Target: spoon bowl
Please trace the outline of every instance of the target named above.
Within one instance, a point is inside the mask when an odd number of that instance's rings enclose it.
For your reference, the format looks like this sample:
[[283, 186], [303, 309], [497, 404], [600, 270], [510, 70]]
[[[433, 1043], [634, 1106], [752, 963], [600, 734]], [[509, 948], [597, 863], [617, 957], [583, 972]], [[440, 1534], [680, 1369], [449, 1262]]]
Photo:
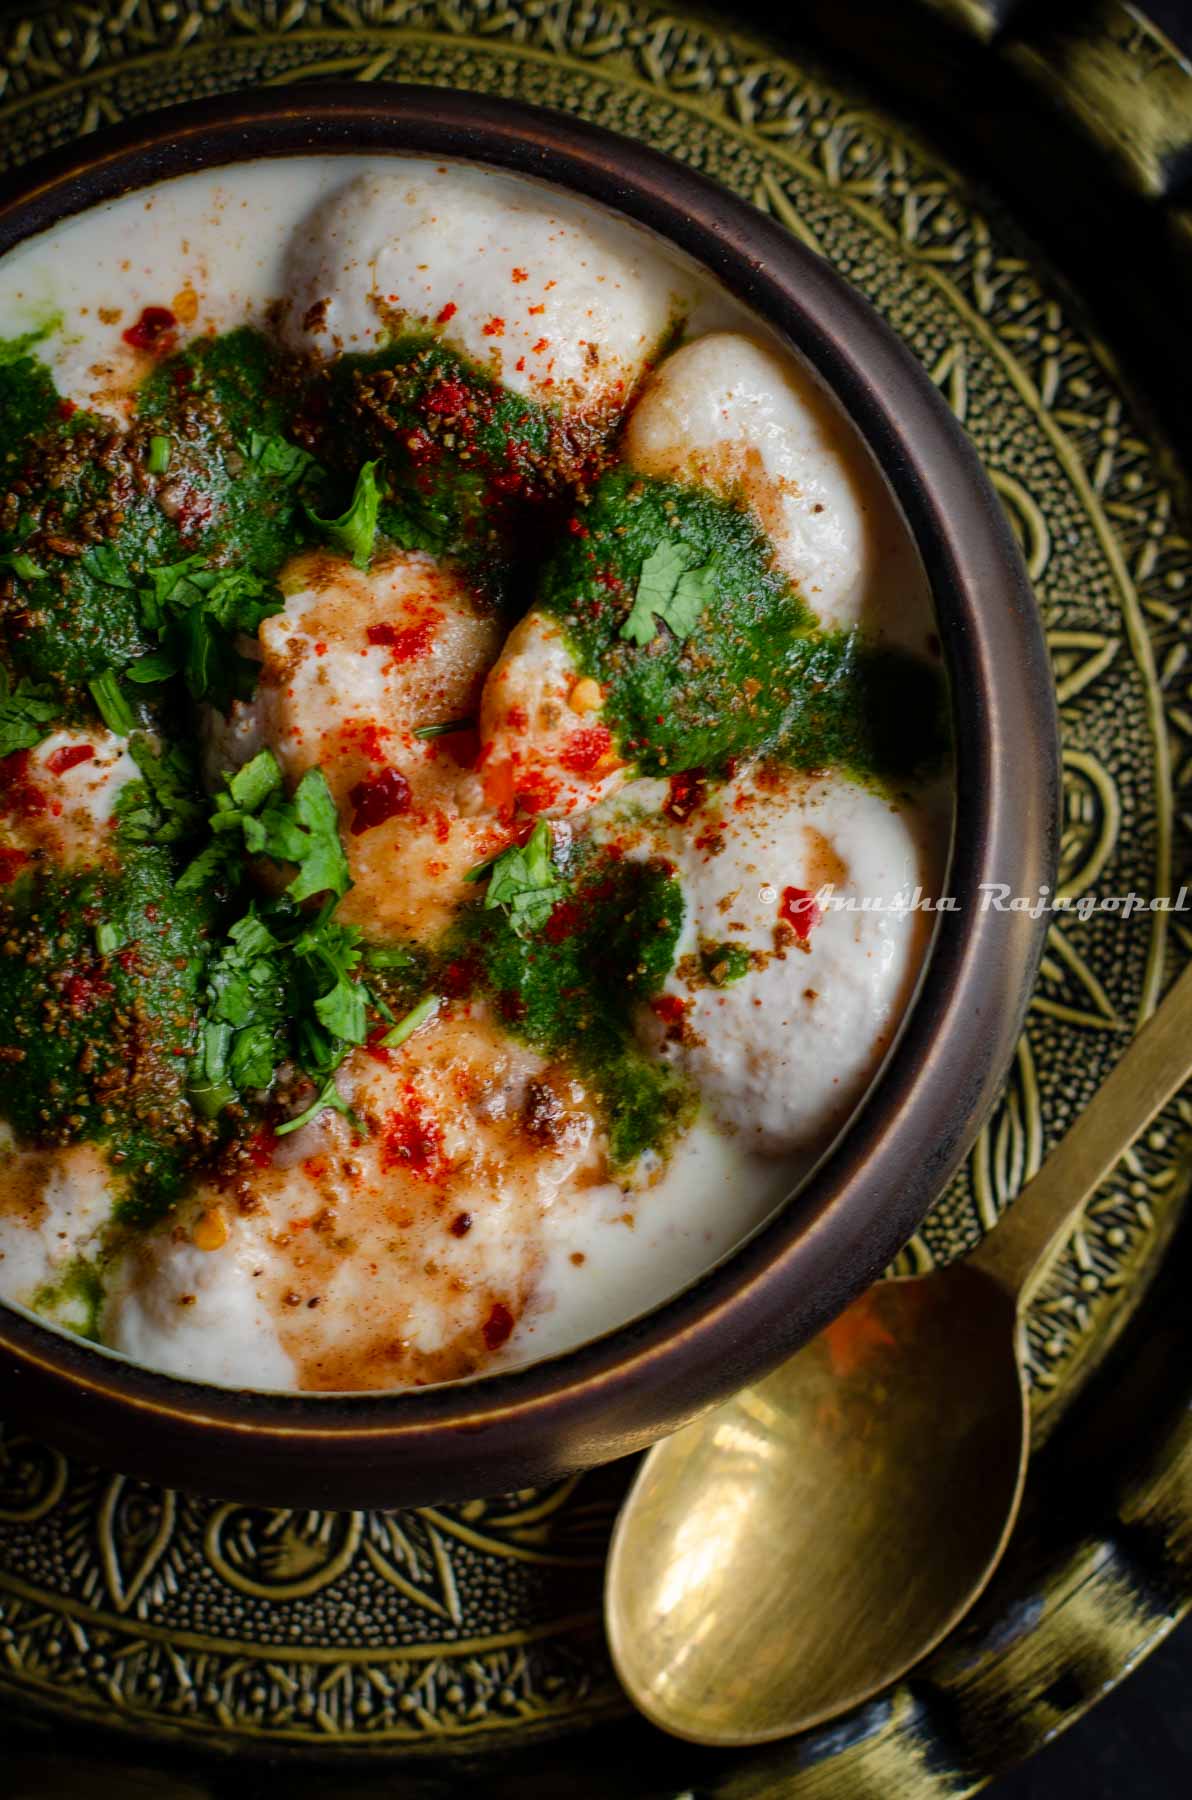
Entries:
[[990, 1580], [1008, 1541], [1021, 1503], [1030, 1445], [1022, 1317], [1089, 1198], [1138, 1134], [1192, 1072], [1192, 970], [1189, 966], [1119, 1061], [1099, 1093], [968, 1263], [877, 1286], [776, 1372], [658, 1446], [647, 1457], [617, 1522], [606, 1577], [606, 1622], [615, 1667], [627, 1692], [647, 1718], [678, 1737], [714, 1745], [750, 1746], [807, 1729], [874, 1696], [927, 1654], [967, 1612]]
[[1002, 1286], [976, 1269], [958, 1265], [933, 1276], [880, 1284], [788, 1363], [649, 1454], [635, 1490], [631, 1530], [623, 1519], [613, 1540], [609, 1571], [608, 1633], [618, 1675], [648, 1718], [677, 1736], [709, 1744], [759, 1744], [811, 1726], [864, 1699], [940, 1641], [988, 1579], [1004, 1548], [1025, 1474], [1028, 1446], [1026, 1393], [1016, 1349], [1016, 1306]]

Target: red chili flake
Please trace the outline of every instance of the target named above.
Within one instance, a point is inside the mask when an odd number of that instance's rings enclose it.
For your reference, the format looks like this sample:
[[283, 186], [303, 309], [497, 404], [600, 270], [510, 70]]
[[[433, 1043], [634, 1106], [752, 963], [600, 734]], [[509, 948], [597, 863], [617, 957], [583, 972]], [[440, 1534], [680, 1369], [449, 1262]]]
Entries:
[[591, 535], [589, 529], [577, 515], [569, 519], [567, 528], [570, 534], [579, 538], [586, 539]]
[[546, 350], [549, 346], [550, 340], [546, 338], [540, 338], [532, 347], [532, 353], [536, 354], [540, 354]]
[[19, 872], [30, 859], [28, 853], [20, 849], [0, 848], [0, 885], [6, 885], [16, 878]]
[[505, 1344], [514, 1329], [515, 1321], [511, 1312], [503, 1303], [497, 1302], [492, 1307], [483, 1328], [483, 1334], [486, 1346], [491, 1351], [495, 1351]]
[[661, 994], [653, 998], [650, 1002], [651, 1009], [659, 1019], [669, 1026], [681, 1026], [686, 1017], [688, 1002], [673, 994]]
[[436, 316], [436, 323], [442, 325], [448, 323], [458, 310], [456, 304], [452, 302], [446, 302]]
[[539, 315], [545, 312], [545, 307], [543, 303], [530, 306], [527, 310], [530, 315]]
[[388, 622], [369, 626], [366, 634], [370, 645], [387, 647], [395, 664], [416, 661], [428, 654], [434, 646], [436, 620], [424, 620], [413, 626], [399, 628]]
[[245, 1146], [248, 1158], [257, 1169], [266, 1169], [271, 1166], [277, 1147], [278, 1139], [270, 1126], [262, 1126], [255, 1131]]
[[595, 570], [595, 578], [603, 587], [612, 592], [619, 593], [624, 591], [624, 582], [611, 567]]
[[316, 643], [314, 647], [316, 656], [322, 657], [326, 654], [328, 646], [325, 642], [320, 641]]
[[69, 976], [64, 984], [63, 996], [66, 1003], [73, 1011], [86, 1012], [99, 1001], [110, 998], [114, 991], [112, 984], [102, 977], [87, 972], [79, 972]]
[[450, 1227], [452, 1235], [462, 1238], [471, 1230], [473, 1222], [472, 1216], [469, 1212], [465, 1211], [458, 1214], [453, 1220]]
[[467, 386], [462, 381], [446, 379], [436, 383], [427, 393], [422, 402], [425, 411], [438, 416], [454, 416], [467, 411], [472, 396]]
[[528, 279], [528, 275], [527, 271], [519, 267], [514, 267], [511, 272], [511, 279], [516, 285], [524, 282]]
[[389, 1115], [381, 1142], [381, 1160], [384, 1170], [399, 1169], [423, 1178], [434, 1179], [442, 1170], [441, 1129], [435, 1120], [426, 1116], [422, 1103], [413, 1095], [405, 1107], [396, 1109]]
[[46, 759], [46, 767], [54, 776], [60, 776], [75, 767], [94, 758], [94, 749], [90, 744], [77, 746], [65, 746], [51, 753]]
[[122, 333], [123, 341], [135, 349], [157, 355], [167, 355], [175, 348], [177, 319], [168, 308], [157, 306], [148, 306], [143, 309], [139, 319]]
[[411, 803], [411, 790], [408, 780], [396, 769], [391, 767], [358, 783], [350, 790], [348, 798], [355, 811], [350, 828], [353, 835], [360, 835], [409, 810]]
[[76, 403], [68, 398], [61, 398], [57, 404], [57, 412], [60, 419], [69, 420], [78, 409]]
[[139, 946], [135, 943], [123, 948], [116, 953], [116, 961], [125, 973], [130, 973], [139, 962]]
[[523, 354], [517, 361], [514, 368], [519, 372], [524, 372], [525, 368], [525, 358]]
[[505, 320], [499, 316], [494, 316], [482, 326], [483, 334], [487, 336], [502, 336], [505, 328]]
[[806, 941], [812, 929], [821, 921], [822, 912], [815, 902], [812, 891], [787, 886], [783, 891], [779, 909], [780, 918], [790, 924], [800, 939]]
[[572, 735], [566, 740], [559, 753], [559, 762], [568, 771], [578, 774], [592, 773], [608, 753], [612, 744], [611, 734], [607, 727], [600, 725], [588, 728]]
[[383, 1022], [376, 1027], [367, 1039], [364, 1047], [368, 1055], [375, 1061], [386, 1067], [392, 1066], [393, 1052], [384, 1046], [383, 1039], [390, 1028], [388, 1024]]
[[705, 798], [706, 782], [702, 769], [692, 769], [670, 777], [668, 797], [663, 807], [663, 812], [675, 822], [685, 822]]
[[583, 916], [581, 908], [575, 900], [564, 900], [556, 905], [544, 927], [544, 935], [547, 941], [553, 944], [562, 943], [576, 934], [580, 927]]
[[29, 778], [30, 751], [26, 749], [14, 752], [0, 760], [0, 809], [15, 816], [29, 818], [44, 814], [48, 807], [47, 796]]
[[442, 990], [447, 997], [459, 997], [470, 991], [476, 984], [478, 977], [478, 967], [474, 959], [466, 958], [449, 963], [443, 970], [440, 978]]
[[411, 461], [417, 468], [439, 458], [441, 454], [441, 446], [425, 431], [419, 428], [410, 432], [404, 440], [405, 448]]

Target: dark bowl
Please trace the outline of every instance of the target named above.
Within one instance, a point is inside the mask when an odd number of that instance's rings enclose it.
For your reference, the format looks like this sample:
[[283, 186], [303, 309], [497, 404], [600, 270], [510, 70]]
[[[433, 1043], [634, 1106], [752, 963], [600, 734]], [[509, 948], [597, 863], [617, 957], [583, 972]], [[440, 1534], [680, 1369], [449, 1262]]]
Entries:
[[411, 1393], [285, 1396], [226, 1390], [156, 1374], [0, 1306], [1, 1409], [76, 1455], [155, 1480], [247, 1502], [352, 1507], [418, 1504], [529, 1485], [642, 1448], [777, 1364], [876, 1278], [914, 1231], [966, 1152], [994, 1100], [1014, 1052], [1047, 921], [980, 907], [982, 884], [1003, 883], [1025, 895], [1054, 880], [1060, 762], [1053, 686], [1039, 614], [1013, 536], [972, 448], [926, 375], [868, 304], [819, 258], [735, 195], [644, 146], [557, 114], [454, 90], [340, 84], [252, 92], [157, 113], [93, 137], [28, 169], [20, 192], [0, 201], [0, 251], [93, 204], [199, 168], [300, 152], [405, 152], [459, 158], [547, 180], [613, 208], [689, 254], [805, 355], [843, 404], [895, 489], [932, 583], [951, 694], [957, 795], [948, 891], [960, 909], [942, 914], [914, 1004], [878, 1080], [849, 1128], [793, 1198], [736, 1252], [667, 1304], [581, 1348], [518, 1371]]

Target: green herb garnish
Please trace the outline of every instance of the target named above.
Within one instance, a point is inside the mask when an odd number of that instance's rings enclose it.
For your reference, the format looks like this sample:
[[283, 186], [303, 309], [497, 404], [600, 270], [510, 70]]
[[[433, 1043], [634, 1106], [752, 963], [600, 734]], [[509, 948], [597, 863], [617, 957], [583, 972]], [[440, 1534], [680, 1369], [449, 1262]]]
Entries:
[[43, 578], [46, 572], [34, 559], [24, 552], [15, 551], [0, 554], [0, 569], [8, 569], [21, 580], [31, 581]]
[[415, 728], [412, 734], [418, 740], [430, 740], [445, 735], [474, 728], [476, 724], [475, 718], [468, 717], [450, 720]]
[[193, 758], [179, 745], [170, 745], [157, 752], [147, 735], [135, 732], [129, 743], [129, 752], [140, 772], [140, 779], [127, 783], [117, 798], [114, 813], [122, 837], [128, 841], [144, 843], [178, 843], [195, 836], [205, 820], [208, 806], [199, 791], [198, 777]]
[[115, 671], [109, 667], [99, 675], [91, 679], [88, 684], [92, 697], [104, 723], [115, 735], [125, 737], [131, 734], [135, 728], [136, 719], [122, 691]]
[[307, 507], [308, 518], [335, 546], [347, 554], [357, 568], [364, 570], [368, 568], [377, 531], [380, 502], [380, 490], [375, 476], [380, 460], [372, 460], [363, 464], [358, 474], [351, 503], [345, 512], [336, 520], [324, 519]]
[[13, 690], [7, 669], [0, 665], [0, 757], [34, 747], [48, 735], [62, 708], [50, 688], [22, 678]]
[[489, 883], [484, 903], [486, 909], [503, 908], [517, 936], [526, 938], [542, 928], [558, 903], [568, 892], [568, 885], [553, 861], [554, 844], [550, 828], [544, 820], [539, 820], [524, 845], [513, 847], [469, 871], [467, 879], [474, 882], [487, 877]]
[[308, 451], [279, 435], [252, 430], [245, 453], [252, 464], [263, 474], [274, 476], [286, 484], [296, 484], [315, 464], [315, 459]]
[[697, 567], [693, 565], [693, 553], [686, 545], [665, 539], [642, 562], [632, 609], [620, 628], [620, 637], [641, 646], [650, 643], [657, 633], [656, 619], [662, 619], [680, 642], [684, 641], [694, 630], [703, 611], [712, 598], [716, 566], [714, 558]]
[[155, 435], [150, 438], [146, 463], [148, 473], [155, 475], [164, 475], [168, 470], [171, 458], [172, 448], [170, 439], [163, 435]]
[[404, 1015], [379, 1041], [384, 1048], [398, 1048], [425, 1023], [436, 1014], [441, 1003], [440, 995], [430, 994]]

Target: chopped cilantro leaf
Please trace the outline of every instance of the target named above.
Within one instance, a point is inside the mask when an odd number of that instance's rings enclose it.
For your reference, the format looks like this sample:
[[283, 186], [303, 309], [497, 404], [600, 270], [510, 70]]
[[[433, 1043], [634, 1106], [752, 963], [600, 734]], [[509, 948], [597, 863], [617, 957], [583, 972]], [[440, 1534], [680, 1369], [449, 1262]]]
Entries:
[[0, 554], [0, 569], [8, 569], [21, 580], [30, 581], [42, 578], [46, 572], [27, 553], [17, 551]]
[[129, 742], [129, 752], [140, 772], [140, 779], [128, 783], [119, 793], [114, 810], [121, 836], [133, 842], [156, 843], [177, 843], [195, 835], [204, 821], [207, 808], [199, 794], [197, 772], [193, 760], [180, 745], [169, 745], [159, 753], [143, 733], [135, 733]]
[[81, 561], [82, 568], [95, 579], [106, 585], [122, 588], [136, 588], [136, 580], [120, 556], [111, 545], [98, 544], [85, 551]]
[[293, 951], [295, 957], [305, 958], [315, 979], [321, 981], [330, 976], [330, 984], [314, 999], [313, 1010], [319, 1021], [332, 1036], [350, 1044], [362, 1044], [367, 1034], [366, 1008], [369, 997], [368, 989], [353, 976], [361, 961], [360, 934], [356, 928], [336, 924], [329, 918], [321, 919], [294, 942]]
[[158, 650], [147, 654], [123, 670], [124, 678], [138, 685], [146, 685], [170, 679], [178, 672], [180, 666], [176, 656], [166, 650]]
[[256, 812], [273, 793], [281, 789], [283, 782], [281, 768], [272, 752], [265, 749], [227, 778], [228, 791], [234, 806], [249, 812]]
[[299, 869], [286, 890], [297, 901], [325, 892], [341, 897], [352, 886], [347, 861], [340, 838], [335, 804], [321, 769], [311, 769], [302, 777], [291, 801], [272, 800], [259, 818], [264, 830], [263, 852], [277, 860], [296, 863]]
[[17, 751], [32, 748], [48, 735], [60, 711], [60, 703], [53, 697], [50, 689], [23, 678], [13, 690], [7, 670], [0, 666], [0, 757], [5, 757]]
[[363, 571], [369, 565], [377, 530], [380, 501], [380, 492], [376, 477], [378, 460], [364, 462], [358, 474], [352, 500], [346, 511], [337, 520], [324, 519], [307, 507], [308, 519], [338, 548], [350, 556], [354, 565]]
[[553, 840], [550, 828], [544, 820], [539, 820], [524, 845], [515, 846], [469, 872], [468, 880], [480, 880], [487, 874], [489, 883], [484, 903], [486, 909], [504, 908], [515, 933], [524, 939], [541, 929], [558, 903], [568, 893], [568, 885], [553, 862]]
[[315, 463], [315, 459], [308, 451], [279, 435], [253, 430], [245, 453], [252, 464], [263, 474], [275, 476], [285, 484], [297, 484]]
[[633, 607], [621, 627], [620, 636], [640, 646], [650, 643], [656, 635], [656, 619], [661, 618], [681, 642], [695, 629], [701, 614], [712, 597], [715, 572], [715, 558], [696, 568], [691, 566], [692, 552], [680, 543], [664, 539], [644, 560], [641, 566]]

